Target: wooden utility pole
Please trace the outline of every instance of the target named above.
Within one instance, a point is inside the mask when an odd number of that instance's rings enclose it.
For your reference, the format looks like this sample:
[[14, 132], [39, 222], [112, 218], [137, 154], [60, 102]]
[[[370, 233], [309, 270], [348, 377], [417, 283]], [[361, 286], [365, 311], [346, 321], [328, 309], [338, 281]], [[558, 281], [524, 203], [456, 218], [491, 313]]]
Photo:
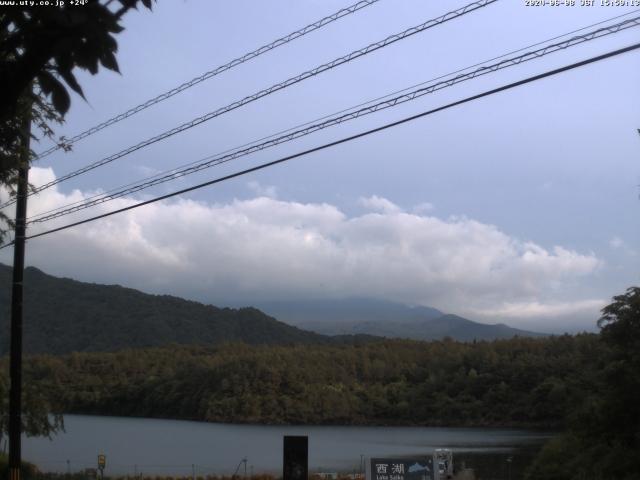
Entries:
[[22, 146], [19, 159], [19, 164], [16, 207], [12, 288], [11, 311], [10, 376], [9, 421], [9, 480], [21, 480], [21, 433], [22, 401], [22, 342], [23, 320], [23, 281], [25, 249], [26, 214], [27, 206], [28, 184], [28, 175], [30, 155], [31, 115], [31, 101], [29, 100], [25, 108], [22, 123]]

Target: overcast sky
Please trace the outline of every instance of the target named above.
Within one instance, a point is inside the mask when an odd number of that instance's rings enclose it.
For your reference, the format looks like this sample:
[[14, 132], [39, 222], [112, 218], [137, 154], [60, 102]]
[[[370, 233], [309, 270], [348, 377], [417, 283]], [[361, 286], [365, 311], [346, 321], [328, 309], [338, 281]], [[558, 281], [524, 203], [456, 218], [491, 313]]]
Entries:
[[[115, 283], [154, 293], [168, 293], [219, 305], [237, 305], [265, 299], [371, 297], [431, 306], [480, 321], [551, 331], [593, 329], [601, 307], [613, 296], [638, 283], [639, 250], [638, 197], [640, 146], [640, 52], [630, 53], [461, 106], [349, 143], [167, 201], [28, 242], [27, 263], [53, 274], [98, 283]], [[506, 53], [632, 11], [622, 7], [526, 7], [524, 0], [504, 0], [414, 36], [236, 110], [29, 199], [29, 215], [41, 212], [249, 142], [276, 132]], [[119, 42], [120, 75], [105, 71], [94, 77], [78, 73], [88, 101], [76, 97], [60, 134], [70, 136], [349, 4], [343, 0], [250, 1], [160, 0], [151, 14], [145, 10], [128, 14]], [[33, 184], [40, 184], [363, 46], [464, 5], [465, 1], [381, 0], [374, 5], [201, 84], [76, 144], [72, 153], [57, 153], [37, 163], [30, 173]], [[56, 226], [194, 184], [393, 121], [519, 79], [637, 42], [640, 28], [635, 28], [443, 90], [405, 104], [105, 205], [45, 225]], [[11, 249], [3, 249], [0, 261], [11, 264]]]

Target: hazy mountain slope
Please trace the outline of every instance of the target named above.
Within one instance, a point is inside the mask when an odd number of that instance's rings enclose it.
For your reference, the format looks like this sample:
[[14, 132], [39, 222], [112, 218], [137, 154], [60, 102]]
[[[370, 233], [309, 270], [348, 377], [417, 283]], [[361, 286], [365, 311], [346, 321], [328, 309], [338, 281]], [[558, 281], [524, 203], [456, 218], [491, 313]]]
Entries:
[[[452, 314], [448, 314], [436, 319], [426, 322], [422, 325], [424, 332], [423, 339], [431, 339], [440, 338], [447, 336], [460, 341], [487, 340], [511, 338], [515, 336], [528, 337], [538, 337], [545, 336], [545, 334], [517, 329], [503, 324], [485, 324], [469, 320]], [[417, 331], [415, 336], [411, 338], [418, 338]]]
[[346, 299], [314, 300], [270, 301], [258, 302], [255, 306], [283, 321], [291, 324], [308, 323], [319, 321], [328, 323], [345, 321], [356, 322], [373, 322], [396, 321], [400, 318], [408, 322], [441, 317], [444, 313], [432, 307], [412, 307], [388, 301], [366, 298], [344, 298]]
[[[359, 343], [371, 341], [380, 336], [427, 340], [440, 339], [446, 336], [462, 341], [481, 340], [540, 335], [511, 328], [505, 325], [485, 325], [427, 307], [412, 307], [385, 301], [365, 299], [326, 300], [260, 303], [272, 317], [255, 308], [220, 308], [170, 296], [151, 295], [120, 286], [92, 284], [48, 275], [31, 266], [25, 270], [25, 303], [24, 344], [26, 353], [66, 353], [74, 351], [110, 351], [128, 348], [150, 347], [171, 344], [215, 344], [238, 341], [254, 344], [286, 344]], [[9, 345], [8, 334], [11, 268], [0, 264], [0, 354], [7, 354]]]
[[[251, 344], [283, 344], [298, 343], [311, 344], [349, 341], [344, 338], [332, 339], [285, 324], [254, 308], [222, 309], [175, 297], [151, 295], [116, 285], [102, 285], [85, 283], [69, 279], [50, 276], [31, 266], [25, 270], [24, 343], [26, 353], [63, 353], [75, 351], [110, 351], [119, 349], [156, 346], [170, 344], [213, 344], [231, 341], [241, 341]], [[0, 264], [0, 355], [8, 352], [8, 332], [11, 285], [11, 268]]]
[[285, 322], [304, 329], [327, 335], [346, 334], [364, 334], [387, 337], [407, 338], [421, 340], [432, 340], [441, 339], [447, 336], [459, 341], [486, 340], [509, 338], [516, 336], [542, 336], [543, 334], [521, 330], [501, 324], [484, 324], [472, 321], [456, 315], [446, 314], [436, 309], [428, 307], [412, 307], [392, 302], [370, 299], [346, 299], [342, 300], [319, 300], [284, 302], [265, 302], [258, 304], [262, 310]]

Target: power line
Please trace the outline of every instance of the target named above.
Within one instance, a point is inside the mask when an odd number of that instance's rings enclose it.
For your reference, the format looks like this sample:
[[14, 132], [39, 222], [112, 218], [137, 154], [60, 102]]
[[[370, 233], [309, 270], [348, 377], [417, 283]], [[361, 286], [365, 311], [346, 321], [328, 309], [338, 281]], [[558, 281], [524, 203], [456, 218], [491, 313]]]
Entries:
[[[494, 3], [499, 0], [477, 0], [465, 6], [386, 38], [343, 56], [279, 83], [197, 118], [110, 156], [92, 163], [84, 167], [62, 176], [35, 189], [32, 194], [40, 192], [52, 186], [80, 175], [121, 158], [140, 149], [201, 124], [216, 117], [307, 79], [380, 49], [416, 34]], [[14, 199], [0, 206], [2, 208], [12, 204]]]
[[[447, 77], [513, 54], [556, 40], [623, 17], [638, 13], [640, 9], [629, 12], [606, 19], [554, 37], [541, 41], [477, 63], [437, 77], [390, 93], [358, 104], [350, 107], [292, 127], [224, 151], [216, 154], [223, 155], [257, 143], [312, 124], [355, 109], [390, 97]], [[79, 204], [84, 204], [95, 199], [106, 198], [104, 202], [122, 196], [120, 195], [114, 196], [110, 195], [122, 189], [135, 186], [147, 181], [170, 174], [175, 173], [178, 168], [185, 168], [210, 159], [216, 156], [211, 155], [170, 170], [158, 173], [140, 180], [116, 187], [106, 192], [100, 193], [84, 199], [73, 202], [34, 215], [30, 218], [41, 217], [52, 212], [57, 212]]]
[[[67, 145], [73, 144], [110, 126], [138, 113], [183, 91], [222, 73], [248, 61], [319, 29], [350, 14], [354, 13], [379, 1], [380, 0], [361, 0], [302, 28], [277, 39], [237, 58], [223, 65], [219, 66], [172, 89], [142, 103], [120, 114], [84, 131], [65, 141]], [[60, 149], [60, 146], [56, 145], [37, 155], [37, 159], [41, 159]]]
[[286, 133], [261, 143], [211, 156], [183, 167], [156, 175], [147, 180], [134, 183], [88, 199], [35, 215], [29, 219], [29, 224], [44, 222], [122, 197], [205, 169], [210, 168], [265, 149], [308, 135], [317, 131], [414, 100], [423, 96], [474, 78], [545, 56], [555, 52], [633, 27], [640, 26], [640, 16], [600, 29], [531, 51], [515, 57], [508, 58], [496, 63], [450, 78], [348, 113], [332, 117], [327, 120]]
[[[305, 27], [259, 48], [215, 69], [205, 73], [179, 86], [130, 109], [71, 138], [66, 140], [67, 144], [72, 144], [124, 119], [129, 117], [184, 90], [236, 66], [236, 62], [245, 59], [243, 63], [247, 61], [246, 57], [251, 56], [251, 58], [262, 54], [271, 45], [278, 43], [276, 47], [270, 48], [269, 51], [293, 40], [294, 35], [300, 34], [297, 38], [324, 26], [333, 21], [379, 1], [380, 0], [365, 0], [354, 4]], [[543, 41], [508, 53], [507, 55], [519, 52], [525, 48], [531, 48], [586, 29], [591, 27], [636, 13], [638, 9], [616, 16]], [[62, 147], [54, 146], [38, 155], [35, 159], [41, 159]], [[471, 68], [501, 57], [496, 57], [466, 68]]]
[[[246, 169], [193, 186], [119, 209], [79, 221], [32, 235], [26, 237], [26, 239], [32, 239], [64, 230], [160, 201], [238, 177], [304, 156], [394, 127], [457, 106], [504, 91], [587, 65], [635, 50], [640, 49], [640, 42], [632, 45], [549, 71], [498, 87], [430, 110], [353, 135], [306, 150]], [[6, 244], [0, 248], [4, 248], [12, 244]]]
[[[106, 201], [121, 197], [115, 193], [129, 187], [133, 187], [157, 178], [177, 173], [178, 168], [185, 168], [213, 158], [241, 149], [295, 130], [370, 104], [410, 90], [445, 78], [511, 55], [576, 33], [627, 16], [638, 13], [639, 9], [612, 17], [548, 39], [509, 52], [455, 71], [393, 92], [350, 107], [292, 127], [247, 143], [189, 163], [171, 170], [158, 173], [140, 180], [116, 187], [106, 192], [102, 193], [33, 215], [31, 218], [44, 216], [49, 213], [61, 211], [80, 204], [84, 205], [93, 200], [100, 199]], [[95, 203], [103, 203], [101, 200]]]

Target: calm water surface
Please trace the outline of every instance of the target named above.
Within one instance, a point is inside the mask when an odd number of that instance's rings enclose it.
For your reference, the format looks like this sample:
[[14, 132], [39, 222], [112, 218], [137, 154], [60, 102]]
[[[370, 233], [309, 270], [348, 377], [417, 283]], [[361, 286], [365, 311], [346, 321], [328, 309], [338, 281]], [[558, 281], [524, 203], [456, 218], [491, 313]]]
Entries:
[[[435, 448], [445, 447], [453, 449], [456, 463], [465, 460], [467, 464], [498, 463], [501, 469], [518, 465], [550, 435], [545, 433], [514, 429], [477, 429], [455, 428], [397, 427], [272, 426], [237, 425], [167, 420], [68, 415], [64, 417], [66, 432], [55, 436], [52, 440], [37, 438], [25, 438], [23, 442], [23, 456], [46, 471], [68, 472], [96, 466], [97, 454], [102, 453], [107, 456], [106, 474], [156, 474], [191, 475], [194, 468], [197, 475], [233, 473], [243, 457], [247, 457], [248, 471], [280, 473], [282, 466], [282, 436], [287, 435], [309, 435], [309, 466], [311, 471], [358, 471], [361, 455], [368, 457], [430, 455]], [[512, 461], [505, 463], [510, 456]]]

